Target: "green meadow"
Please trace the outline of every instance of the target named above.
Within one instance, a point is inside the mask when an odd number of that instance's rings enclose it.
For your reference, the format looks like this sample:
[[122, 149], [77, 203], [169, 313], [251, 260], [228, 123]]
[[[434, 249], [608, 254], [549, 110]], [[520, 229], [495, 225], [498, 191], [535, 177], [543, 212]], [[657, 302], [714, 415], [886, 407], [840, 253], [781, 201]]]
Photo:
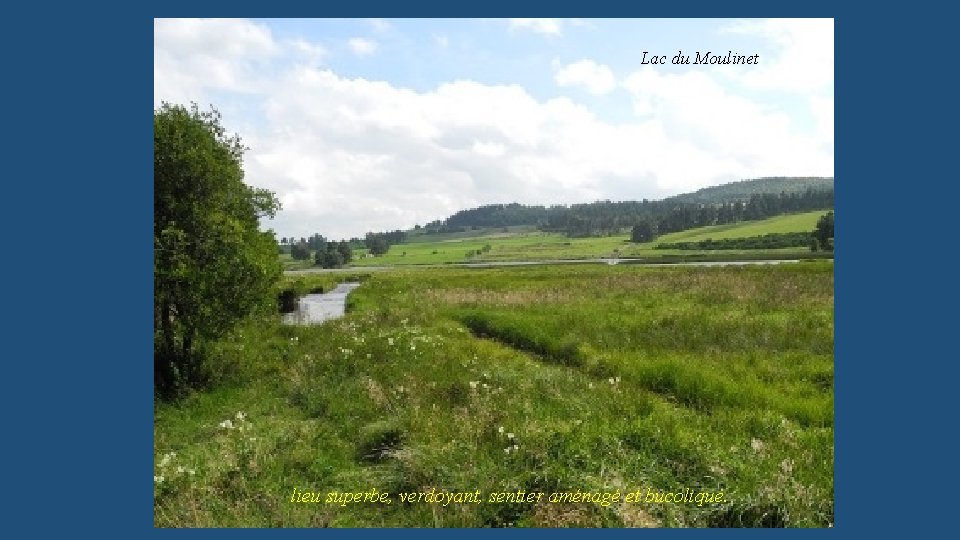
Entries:
[[[315, 326], [284, 326], [275, 313], [258, 314], [209, 347], [209, 386], [172, 401], [155, 402], [154, 524], [163, 527], [740, 527], [826, 527], [834, 523], [833, 262], [816, 261], [757, 267], [646, 267], [634, 265], [565, 265], [500, 268], [401, 268], [369, 273], [287, 276], [284, 283], [301, 293], [330, 289], [337, 281], [363, 280], [349, 298], [347, 316]], [[489, 260], [607, 256], [616, 247], [625, 256], [647, 253], [653, 245], [629, 246], [622, 237], [575, 239], [526, 232], [504, 237], [397, 245], [370, 264], [461, 262], [467, 250], [493, 246], [481, 257]], [[724, 495], [708, 503], [486, 501], [496, 493], [589, 493], [678, 492], [686, 490]], [[812, 229], [820, 212], [662, 236], [661, 242], [746, 235], [741, 228], [758, 227], [756, 234]], [[404, 502], [399, 494], [478, 492], [483, 502]], [[387, 492], [390, 503], [326, 499], [328, 493]], [[290, 502], [299, 493], [321, 493], [320, 502]]]
[[[549, 233], [523, 228], [481, 230], [451, 235], [416, 235], [409, 243], [393, 245], [384, 256], [366, 257], [366, 250], [357, 250], [352, 265], [357, 267], [368, 266], [416, 265], [494, 261], [519, 261], [621, 257], [658, 258], [673, 256], [693, 257], [706, 254], [731, 258], [756, 255], [756, 250], [691, 251], [653, 249], [658, 243], [689, 242], [711, 239], [740, 238], [775, 233], [812, 231], [825, 211], [815, 211], [797, 214], [788, 214], [762, 220], [698, 228], [660, 236], [653, 242], [636, 244], [629, 242], [629, 234], [601, 237], [573, 238], [557, 233]], [[777, 250], [765, 250], [767, 255], [788, 257], [810, 253], [807, 248], [789, 248]]]

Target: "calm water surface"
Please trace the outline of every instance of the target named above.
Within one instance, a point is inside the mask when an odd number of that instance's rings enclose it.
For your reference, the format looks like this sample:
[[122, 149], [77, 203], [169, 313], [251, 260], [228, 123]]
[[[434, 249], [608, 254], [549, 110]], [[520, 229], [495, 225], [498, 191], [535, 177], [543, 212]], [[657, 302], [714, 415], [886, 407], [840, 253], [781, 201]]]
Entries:
[[329, 292], [320, 294], [308, 294], [299, 299], [298, 308], [294, 312], [282, 314], [282, 320], [284, 324], [303, 325], [319, 324], [329, 320], [341, 317], [345, 314], [345, 302], [348, 294], [361, 284], [351, 282], [340, 284], [334, 289]]

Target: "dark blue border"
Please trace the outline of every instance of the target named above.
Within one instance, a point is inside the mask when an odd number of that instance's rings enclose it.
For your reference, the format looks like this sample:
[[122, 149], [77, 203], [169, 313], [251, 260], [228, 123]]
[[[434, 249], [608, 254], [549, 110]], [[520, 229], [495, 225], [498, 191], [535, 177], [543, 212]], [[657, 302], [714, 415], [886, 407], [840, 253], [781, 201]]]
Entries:
[[[943, 162], [956, 153], [956, 86], [927, 80], [932, 75], [954, 72], [952, 18], [933, 14], [918, 17], [919, 3], [892, 13], [873, 6], [844, 7], [818, 0], [783, 7], [764, 2], [720, 2], [646, 3], [629, 7], [613, 1], [531, 7], [492, 1], [483, 5], [390, 3], [342, 5], [281, 2], [190, 2], [175, 0], [157, 6], [130, 4], [111, 12], [84, 5], [62, 8], [43, 6], [30, 13], [8, 13], [4, 41], [6, 103], [5, 118], [6, 206], [2, 221], [11, 238], [3, 268], [10, 347], [4, 356], [5, 470], [5, 525], [48, 536], [87, 533], [125, 538], [151, 535], [152, 391], [150, 364], [152, 335], [152, 174], [150, 136], [152, 106], [152, 18], [156, 16], [488, 16], [492, 14], [668, 17], [826, 16], [836, 18], [836, 189], [838, 250], [836, 268], [836, 529], [811, 533], [849, 536], [874, 533], [914, 534], [951, 521], [954, 459], [937, 438], [957, 422], [937, 419], [939, 410], [955, 411], [952, 388], [956, 352], [948, 342], [955, 324], [953, 272], [946, 260], [920, 266], [915, 253], [952, 253], [953, 242], [939, 242], [931, 231], [952, 231], [950, 204], [957, 166]], [[278, 534], [271, 531], [203, 531], [218, 537]], [[452, 531], [392, 531], [388, 534], [447, 536]], [[337, 531], [336, 536], [380, 535], [383, 530]], [[518, 533], [456, 530], [460, 537]], [[522, 532], [536, 536], [577, 534], [554, 530]], [[636, 531], [609, 531], [600, 534], [633, 535]], [[700, 530], [683, 534], [723, 534]], [[285, 534], [316, 535], [318, 530]]]

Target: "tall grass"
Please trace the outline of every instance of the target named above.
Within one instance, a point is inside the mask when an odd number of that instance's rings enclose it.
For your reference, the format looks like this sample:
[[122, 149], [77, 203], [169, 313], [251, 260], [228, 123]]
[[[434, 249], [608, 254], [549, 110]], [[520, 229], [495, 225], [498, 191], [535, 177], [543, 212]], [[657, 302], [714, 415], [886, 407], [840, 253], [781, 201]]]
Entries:
[[[155, 524], [159, 526], [458, 526], [825, 526], [833, 522], [833, 280], [831, 263], [811, 263], [777, 267], [727, 268], [560, 267], [411, 270], [373, 273], [350, 297], [347, 317], [315, 327], [280, 326], [277, 318], [253, 320], [216, 345], [217, 386], [174, 403], [157, 403], [155, 426]], [[633, 490], [641, 487], [723, 489], [727, 502], [718, 505], [630, 504], [403, 504], [395, 494], [410, 491], [498, 491]], [[393, 505], [290, 504], [293, 488], [318, 492], [379, 490], [393, 493]], [[297, 290], [333, 283], [303, 282]]]

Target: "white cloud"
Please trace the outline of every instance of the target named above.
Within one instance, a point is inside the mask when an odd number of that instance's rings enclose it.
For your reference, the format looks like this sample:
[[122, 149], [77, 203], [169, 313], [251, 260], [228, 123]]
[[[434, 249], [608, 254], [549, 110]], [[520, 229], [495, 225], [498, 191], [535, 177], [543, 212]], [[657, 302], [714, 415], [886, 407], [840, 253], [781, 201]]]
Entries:
[[[833, 93], [811, 100], [814, 131], [803, 131], [784, 110], [734, 94], [724, 76], [708, 69], [677, 74], [648, 68], [631, 74], [622, 84], [637, 114], [611, 124], [569, 98], [538, 99], [519, 85], [490, 85], [459, 79], [419, 92], [381, 81], [350, 77], [301, 59], [322, 50], [304, 42], [277, 41], [264, 26], [244, 21], [156, 22], [154, 99], [184, 103], [198, 92], [216, 93], [228, 103], [221, 108], [226, 129], [240, 133], [249, 150], [244, 161], [247, 182], [276, 192], [284, 207], [275, 220], [265, 224], [284, 236], [306, 236], [318, 232], [337, 239], [422, 224], [480, 204], [503, 202], [542, 204], [583, 202], [599, 199], [653, 199], [718, 183], [766, 175], [833, 174]], [[599, 63], [577, 63], [588, 78], [573, 68], [563, 77], [566, 82], [606, 91], [608, 83]]]
[[445, 49], [449, 46], [449, 38], [444, 35], [434, 35], [435, 42], [440, 48]]
[[263, 56], [276, 53], [279, 48], [273, 39], [269, 28], [245, 20], [235, 19], [155, 19], [154, 30], [155, 45], [159, 44], [168, 51], [195, 54], [205, 54], [221, 57]]
[[810, 99], [810, 108], [815, 120], [815, 132], [824, 145], [828, 147], [832, 150], [834, 142], [834, 101], [832, 96], [828, 97], [822, 96], [812, 96]]
[[154, 19], [154, 60], [155, 102], [157, 97], [181, 103], [202, 100], [211, 89], [248, 93], [259, 91], [261, 84], [256, 76], [282, 49], [274, 40], [269, 29], [245, 20], [225, 19]]
[[745, 21], [734, 24], [722, 30], [726, 33], [758, 36], [771, 41], [777, 50], [770, 58], [761, 57], [758, 67], [745, 72], [740, 79], [748, 88], [803, 93], [826, 91], [832, 92], [834, 80], [834, 23], [832, 19], [771, 19], [758, 21]]
[[668, 140], [681, 141], [705, 154], [730, 161], [735, 167], [726, 171], [741, 170], [744, 177], [774, 175], [809, 175], [832, 174], [833, 164], [832, 144], [826, 151], [817, 135], [806, 134], [786, 112], [731, 93], [705, 71], [689, 71], [673, 75], [648, 66], [627, 77], [623, 85], [632, 96], [635, 110], [639, 117], [651, 119], [661, 125]]
[[608, 65], [598, 64], [592, 60], [584, 59], [563, 67], [556, 72], [554, 77], [557, 84], [563, 87], [580, 85], [585, 87], [590, 93], [598, 95], [608, 93], [616, 88], [616, 80]]
[[359, 56], [363, 56], [372, 54], [377, 51], [378, 45], [375, 41], [364, 38], [356, 37], [351, 39], [347, 42], [349, 47], [353, 53]]
[[472, 146], [472, 150], [479, 155], [489, 157], [500, 157], [504, 155], [506, 151], [505, 145], [498, 143], [494, 143], [475, 141]]
[[318, 44], [312, 43], [302, 39], [298, 39], [290, 42], [290, 47], [296, 51], [311, 59], [319, 60], [325, 57], [329, 52], [322, 46]]
[[725, 70], [721, 73], [747, 89], [798, 95], [805, 99], [810, 113], [814, 120], [814, 132], [820, 147], [832, 157], [834, 141], [834, 21], [830, 19], [771, 19], [741, 21], [720, 30], [724, 33], [761, 37], [772, 45], [774, 52], [768, 57], [761, 57], [758, 67], [741, 73]]
[[551, 36], [558, 36], [562, 34], [562, 28], [563, 24], [560, 19], [552, 18], [510, 18], [509, 22], [511, 29], [523, 29], [530, 30], [536, 33]]

